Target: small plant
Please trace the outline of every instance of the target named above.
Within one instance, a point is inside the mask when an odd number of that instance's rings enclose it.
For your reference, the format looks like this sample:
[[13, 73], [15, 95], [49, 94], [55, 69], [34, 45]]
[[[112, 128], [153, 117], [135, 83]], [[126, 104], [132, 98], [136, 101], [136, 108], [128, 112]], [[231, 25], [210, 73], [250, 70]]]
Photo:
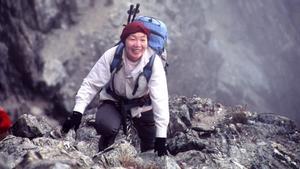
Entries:
[[247, 124], [248, 120], [246, 112], [247, 108], [247, 105], [243, 105], [245, 106], [238, 106], [231, 108], [232, 109], [228, 111], [230, 111], [229, 116], [230, 123], [234, 124], [239, 123], [243, 124]]

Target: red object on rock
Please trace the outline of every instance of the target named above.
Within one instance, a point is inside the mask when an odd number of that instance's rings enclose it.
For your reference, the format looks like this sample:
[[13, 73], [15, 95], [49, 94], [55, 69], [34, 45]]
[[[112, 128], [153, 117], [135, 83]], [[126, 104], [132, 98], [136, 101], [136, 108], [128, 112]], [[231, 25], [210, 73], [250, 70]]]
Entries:
[[12, 124], [9, 116], [5, 110], [1, 107], [0, 108], [0, 134], [7, 132], [11, 126], [11, 124]]

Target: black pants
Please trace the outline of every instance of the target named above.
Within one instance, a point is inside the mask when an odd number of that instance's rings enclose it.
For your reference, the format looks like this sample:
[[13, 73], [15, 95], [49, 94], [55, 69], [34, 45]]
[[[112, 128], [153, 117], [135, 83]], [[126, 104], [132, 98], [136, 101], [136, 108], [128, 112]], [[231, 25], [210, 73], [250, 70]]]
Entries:
[[[120, 128], [122, 122], [121, 119], [121, 115], [115, 104], [111, 102], [107, 101], [105, 101], [98, 109], [97, 113], [96, 114], [96, 128], [97, 132], [101, 135], [101, 137], [99, 141], [99, 149], [100, 151], [112, 144], [113, 144], [116, 137]], [[152, 109], [151, 111], [143, 112], [141, 117], [139, 118], [134, 118], [132, 119], [134, 127], [136, 128], [141, 143], [140, 146], [142, 152], [153, 149], [154, 147], [155, 133], [156, 131], [153, 113]]]

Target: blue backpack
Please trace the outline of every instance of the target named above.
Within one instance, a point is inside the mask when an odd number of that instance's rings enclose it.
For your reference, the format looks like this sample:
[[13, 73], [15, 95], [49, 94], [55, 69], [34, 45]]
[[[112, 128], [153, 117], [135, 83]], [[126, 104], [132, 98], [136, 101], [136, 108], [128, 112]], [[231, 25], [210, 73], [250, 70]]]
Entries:
[[[134, 9], [130, 8], [130, 10], [134, 10], [133, 18], [132, 18], [131, 22], [133, 21], [137, 21], [142, 22], [145, 26], [147, 28], [150, 30], [150, 35], [148, 40], [149, 46], [156, 52], [150, 57], [149, 61], [143, 69], [143, 72], [138, 76], [144, 75], [148, 83], [152, 73], [152, 68], [156, 54], [157, 55], [161, 57], [165, 70], [166, 71], [168, 65], [167, 62], [166, 44], [167, 44], [168, 33], [166, 25], [161, 21], [155, 18], [147, 16], [139, 16], [135, 18], [135, 14], [139, 12], [137, 8], [139, 8], [138, 7]], [[122, 55], [124, 47], [124, 44], [121, 42], [119, 42], [112, 62], [110, 66], [110, 71], [111, 73], [116, 72], [122, 67]], [[138, 86], [138, 83], [136, 83], [133, 92], [133, 96], [137, 90]], [[128, 12], [129, 13], [128, 24], [130, 21], [130, 17], [132, 13]]]
[[162, 55], [166, 47], [167, 43], [168, 33], [166, 25], [161, 21], [155, 18], [147, 16], [138, 16], [135, 20], [135, 21], [139, 21], [143, 23], [147, 29], [148, 28], [150, 30], [149, 45], [151, 48], [155, 50], [158, 55]]

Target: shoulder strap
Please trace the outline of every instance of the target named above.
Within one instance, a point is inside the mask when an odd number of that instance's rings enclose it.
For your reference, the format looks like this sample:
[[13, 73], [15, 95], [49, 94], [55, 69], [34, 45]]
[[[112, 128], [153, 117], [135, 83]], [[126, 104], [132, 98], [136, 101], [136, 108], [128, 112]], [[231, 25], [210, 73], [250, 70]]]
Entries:
[[132, 94], [132, 95], [136, 95], [135, 94], [139, 86], [139, 79], [141, 75], [144, 75], [147, 81], [147, 83], [148, 83], [152, 74], [152, 69], [156, 54], [155, 52], [150, 58], [148, 63], [144, 66], [143, 71], [143, 72], [138, 75], [140, 76], [138, 76], [136, 81], [135, 84]]
[[114, 56], [113, 60], [110, 66], [110, 72], [112, 73], [114, 71], [118, 71], [122, 66], [122, 57], [124, 45], [123, 43], [119, 43], [119, 45], [118, 45], [115, 53]]
[[[111, 73], [119, 71], [122, 66], [122, 57], [124, 46], [123, 42], [122, 44], [121, 42], [117, 47], [113, 60], [110, 66], [110, 71]], [[150, 58], [148, 63], [144, 66], [143, 71], [138, 77], [135, 84], [132, 95], [136, 95], [135, 94], [139, 86], [138, 81], [141, 75], [144, 75], [148, 83], [152, 74], [152, 69], [154, 61], [156, 54], [155, 52]]]
[[148, 63], [147, 64], [143, 69], [143, 73], [146, 78], [146, 79], [148, 83], [152, 74], [152, 69], [156, 54], [155, 52], [150, 58]]

